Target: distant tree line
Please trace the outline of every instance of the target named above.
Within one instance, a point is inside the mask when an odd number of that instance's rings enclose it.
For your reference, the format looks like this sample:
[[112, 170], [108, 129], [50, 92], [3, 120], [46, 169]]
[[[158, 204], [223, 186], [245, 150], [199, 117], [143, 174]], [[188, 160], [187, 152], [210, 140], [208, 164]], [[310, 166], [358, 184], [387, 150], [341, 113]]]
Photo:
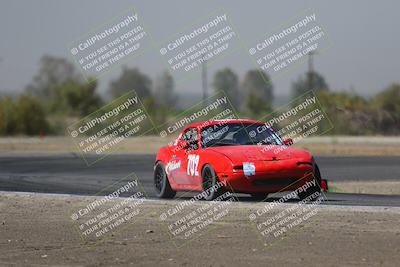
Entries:
[[[41, 60], [39, 70], [22, 94], [15, 98], [4, 96], [0, 98], [0, 135], [31, 135], [46, 134], [55, 135], [64, 134], [67, 126], [100, 108], [105, 102], [97, 91], [98, 84], [94, 82], [87, 83], [76, 70], [73, 65], [65, 59], [45, 55]], [[331, 91], [327, 83], [321, 74], [314, 72], [299, 77], [292, 85], [292, 98], [309, 91], [310, 85], [317, 94], [322, 106], [333, 123], [334, 127], [330, 134], [400, 134], [400, 84], [392, 84], [371, 99], [367, 99], [354, 93]], [[178, 96], [176, 92], [173, 77], [166, 71], [157, 76], [154, 82], [137, 68], [123, 67], [121, 75], [109, 84], [108, 92], [111, 97], [115, 98], [134, 89], [155, 123], [161, 124], [180, 112], [177, 103]], [[229, 67], [215, 72], [212, 82], [212, 86], [215, 93], [222, 91], [227, 95], [231, 103], [241, 116], [257, 119], [272, 111], [274, 95], [272, 82], [268, 74], [259, 70], [249, 70], [241, 81], [236, 73]]]

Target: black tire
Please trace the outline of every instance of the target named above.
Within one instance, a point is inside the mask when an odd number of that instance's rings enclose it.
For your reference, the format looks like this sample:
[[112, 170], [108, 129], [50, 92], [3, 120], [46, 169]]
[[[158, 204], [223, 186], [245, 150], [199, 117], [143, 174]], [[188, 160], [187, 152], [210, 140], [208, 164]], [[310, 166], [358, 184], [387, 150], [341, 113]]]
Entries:
[[260, 192], [255, 192], [257, 193], [252, 193], [250, 194], [252, 199], [255, 200], [259, 201], [263, 201], [268, 197], [268, 193]]
[[[315, 166], [314, 175], [315, 182], [316, 180], [316, 185], [308, 188], [306, 191], [297, 193], [299, 198], [301, 199], [299, 200], [303, 200], [314, 194], [318, 192], [320, 193], [321, 191], [321, 176], [319, 168], [316, 164]], [[313, 197], [313, 199], [310, 199], [311, 201], [316, 199], [319, 197], [317, 196], [318, 197]]]
[[224, 191], [224, 187], [220, 187], [215, 190], [214, 189], [216, 184], [217, 186], [218, 179], [216, 174], [214, 170], [211, 165], [207, 164], [203, 167], [202, 172], [202, 177], [203, 187], [204, 199], [208, 201], [210, 201], [216, 198], [221, 195]]
[[165, 198], [169, 199], [174, 197], [176, 195], [176, 191], [174, 191], [171, 187], [164, 167], [162, 163], [163, 162], [158, 162], [155, 166], [154, 173], [154, 184], [157, 197], [161, 198]]

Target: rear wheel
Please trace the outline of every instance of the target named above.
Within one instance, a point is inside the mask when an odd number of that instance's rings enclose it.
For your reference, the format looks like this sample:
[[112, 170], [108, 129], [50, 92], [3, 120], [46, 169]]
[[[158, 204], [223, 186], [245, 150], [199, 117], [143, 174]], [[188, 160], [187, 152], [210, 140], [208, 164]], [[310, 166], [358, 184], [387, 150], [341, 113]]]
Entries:
[[314, 177], [315, 183], [316, 181], [315, 186], [313, 186], [309, 187], [306, 191], [300, 192], [298, 193], [298, 197], [302, 200], [309, 198], [310, 201], [312, 201], [318, 198], [320, 194], [316, 194], [321, 192], [321, 176], [319, 168], [316, 164], [315, 166]]
[[164, 167], [162, 163], [163, 162], [158, 162], [155, 167], [154, 174], [154, 184], [156, 192], [157, 197], [164, 198], [172, 198], [176, 195], [176, 191], [174, 191], [171, 187]]
[[258, 192], [254, 193], [252, 193], [250, 194], [252, 199], [254, 200], [261, 201], [265, 200], [268, 197], [268, 193]]
[[207, 164], [203, 167], [202, 173], [203, 191], [205, 200], [209, 201], [214, 199], [222, 194], [224, 190], [218, 182], [217, 176], [211, 165]]

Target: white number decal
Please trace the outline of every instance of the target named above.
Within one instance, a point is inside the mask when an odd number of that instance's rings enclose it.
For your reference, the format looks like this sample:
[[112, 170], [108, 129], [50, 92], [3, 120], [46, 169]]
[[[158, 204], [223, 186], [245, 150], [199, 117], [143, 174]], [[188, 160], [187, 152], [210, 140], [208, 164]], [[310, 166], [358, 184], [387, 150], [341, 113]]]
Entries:
[[191, 154], [189, 155], [188, 156], [188, 161], [187, 170], [187, 174], [191, 176], [197, 176], [199, 175], [198, 172], [199, 156], [200, 155]]

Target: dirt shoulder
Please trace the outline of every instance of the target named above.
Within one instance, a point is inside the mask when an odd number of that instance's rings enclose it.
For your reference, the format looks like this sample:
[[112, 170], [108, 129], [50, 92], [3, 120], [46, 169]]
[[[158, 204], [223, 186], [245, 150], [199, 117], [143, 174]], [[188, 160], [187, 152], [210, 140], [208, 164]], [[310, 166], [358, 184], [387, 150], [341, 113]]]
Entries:
[[[261, 266], [291, 265], [312, 266], [318, 265], [335, 266], [396, 266], [400, 260], [400, 208], [325, 207], [318, 208], [318, 212], [311, 218], [298, 226], [296, 230], [287, 232], [278, 241], [266, 246], [259, 232], [249, 220], [249, 215], [264, 207], [265, 203], [231, 203], [229, 215], [212, 224], [210, 229], [186, 243], [182, 240], [171, 240], [172, 236], [168, 231], [168, 219], [164, 222], [160, 220], [160, 213], [178, 207], [182, 201], [145, 201], [142, 205], [143, 213], [135, 219], [96, 242], [83, 240], [71, 216], [73, 212], [99, 198], [91, 197], [74, 197], [57, 195], [3, 193], [0, 196], [0, 265], [31, 266], [39, 265], [76, 266], [174, 266], [178, 265], [197, 266]], [[281, 204], [272, 214], [297, 204]], [[199, 202], [188, 208], [197, 209], [208, 202]]]
[[[295, 146], [309, 150], [316, 155], [359, 156], [384, 156], [382, 155], [400, 156], [400, 137], [360, 137], [338, 136], [325, 136], [323, 137], [311, 137], [300, 141]], [[5, 138], [0, 138], [0, 152], [78, 152], [77, 147], [73, 142], [72, 138], [66, 137], [46, 137], [42, 138], [34, 137], [9, 137]], [[170, 138], [163, 138], [156, 136], [141, 136], [143, 137], [130, 138], [124, 141], [120, 148], [112, 153], [156, 153], [160, 147], [161, 147], [173, 140]]]

